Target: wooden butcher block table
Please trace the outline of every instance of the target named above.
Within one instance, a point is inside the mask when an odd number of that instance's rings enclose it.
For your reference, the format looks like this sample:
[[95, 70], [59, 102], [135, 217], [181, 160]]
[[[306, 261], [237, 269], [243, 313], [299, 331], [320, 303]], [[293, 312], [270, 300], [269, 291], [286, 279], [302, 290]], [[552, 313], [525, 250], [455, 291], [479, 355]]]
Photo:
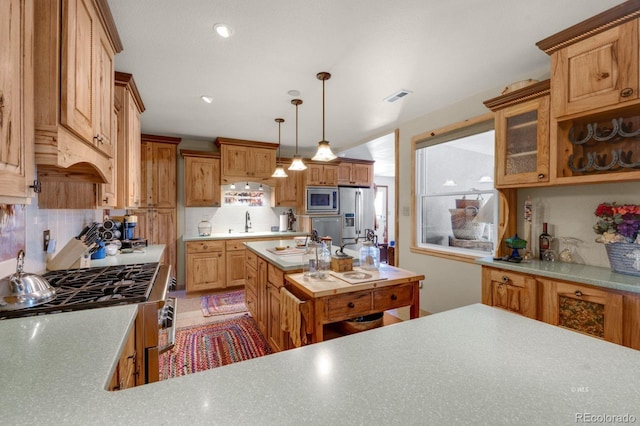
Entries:
[[324, 325], [406, 306], [410, 306], [410, 319], [419, 317], [419, 282], [426, 277], [416, 273], [388, 265], [381, 265], [378, 271], [361, 270], [357, 266], [352, 273], [338, 273], [331, 271], [329, 275], [323, 279], [305, 277], [303, 273], [285, 274], [286, 288], [297, 297], [304, 301], [309, 301], [313, 304], [314, 322], [311, 343], [324, 341]]

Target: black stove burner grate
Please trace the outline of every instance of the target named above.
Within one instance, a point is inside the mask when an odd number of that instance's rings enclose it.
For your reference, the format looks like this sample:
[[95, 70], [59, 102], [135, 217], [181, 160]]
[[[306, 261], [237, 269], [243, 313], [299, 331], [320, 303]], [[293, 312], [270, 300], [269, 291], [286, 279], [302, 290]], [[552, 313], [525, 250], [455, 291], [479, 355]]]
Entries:
[[56, 290], [56, 298], [50, 302], [38, 306], [12, 311], [0, 311], [0, 319], [14, 318], [49, 313], [53, 313], [101, 307], [119, 304], [138, 303], [146, 301], [149, 296], [159, 268], [159, 263], [145, 263], [140, 264], [112, 266], [47, 272], [43, 276]]

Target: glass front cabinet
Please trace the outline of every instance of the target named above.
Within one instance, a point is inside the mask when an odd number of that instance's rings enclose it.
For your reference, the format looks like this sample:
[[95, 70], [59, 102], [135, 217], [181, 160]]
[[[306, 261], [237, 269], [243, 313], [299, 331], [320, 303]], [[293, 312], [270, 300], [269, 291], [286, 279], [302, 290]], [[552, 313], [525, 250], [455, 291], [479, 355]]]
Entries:
[[549, 80], [531, 84], [523, 88], [506, 93], [501, 96], [484, 102], [486, 106], [495, 112], [495, 136], [496, 140], [495, 151], [495, 188], [508, 188], [524, 186], [537, 186], [549, 184], [549, 123], [550, 113]]

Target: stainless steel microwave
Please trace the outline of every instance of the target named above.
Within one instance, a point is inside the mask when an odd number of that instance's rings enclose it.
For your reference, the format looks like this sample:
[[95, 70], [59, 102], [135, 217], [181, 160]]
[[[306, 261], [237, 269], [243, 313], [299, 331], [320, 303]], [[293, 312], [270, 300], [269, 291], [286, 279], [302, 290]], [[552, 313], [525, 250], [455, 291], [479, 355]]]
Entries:
[[306, 192], [306, 211], [308, 214], [319, 213], [332, 213], [336, 214], [339, 213], [339, 193], [337, 187], [307, 187]]

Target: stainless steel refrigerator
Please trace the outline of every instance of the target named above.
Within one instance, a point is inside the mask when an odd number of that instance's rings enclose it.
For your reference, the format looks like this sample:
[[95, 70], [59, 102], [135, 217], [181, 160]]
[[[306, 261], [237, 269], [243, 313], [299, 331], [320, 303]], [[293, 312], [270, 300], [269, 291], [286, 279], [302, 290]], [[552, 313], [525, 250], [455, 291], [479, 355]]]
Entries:
[[[332, 215], [330, 216], [316, 216], [311, 218], [311, 226], [312, 230], [317, 231], [319, 237], [328, 236], [332, 238], [332, 246], [339, 246], [341, 237], [341, 216]], [[332, 250], [333, 253], [336, 250]]]
[[[374, 230], [375, 222], [375, 196], [373, 188], [355, 188], [339, 187], [339, 194], [340, 198], [339, 202], [342, 224], [341, 236], [344, 243], [349, 243], [348, 248], [356, 250], [360, 249], [362, 241], [364, 241], [367, 229]], [[349, 244], [354, 242], [357, 237], [358, 244]]]

